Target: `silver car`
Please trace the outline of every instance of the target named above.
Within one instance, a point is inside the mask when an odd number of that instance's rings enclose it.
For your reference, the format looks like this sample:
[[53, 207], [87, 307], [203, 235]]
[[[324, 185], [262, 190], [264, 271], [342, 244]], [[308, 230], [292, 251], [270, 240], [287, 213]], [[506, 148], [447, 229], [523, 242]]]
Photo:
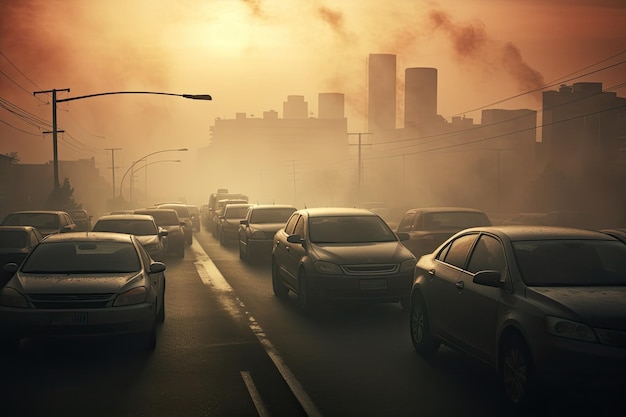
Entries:
[[4, 266], [4, 272], [15, 273], [0, 292], [0, 334], [6, 344], [18, 345], [20, 339], [27, 337], [75, 335], [104, 335], [137, 334], [148, 349], [154, 349], [156, 342], [157, 324], [165, 320], [165, 264], [152, 260], [135, 235], [99, 232], [75, 232], [50, 235], [34, 248], [20, 266], [12, 262]]

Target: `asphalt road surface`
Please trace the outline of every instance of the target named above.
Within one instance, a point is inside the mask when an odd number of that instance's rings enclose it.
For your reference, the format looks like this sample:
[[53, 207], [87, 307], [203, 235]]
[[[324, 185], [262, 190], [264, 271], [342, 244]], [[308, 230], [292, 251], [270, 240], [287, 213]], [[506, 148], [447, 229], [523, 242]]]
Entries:
[[429, 416], [574, 415], [613, 416], [626, 415], [626, 407], [621, 400], [625, 387], [584, 380], [556, 390], [527, 412], [513, 412], [503, 400], [499, 381], [493, 370], [445, 347], [432, 361], [426, 361], [414, 352], [408, 335], [408, 314], [396, 304], [354, 305], [327, 305], [312, 317], [298, 312], [295, 295], [282, 302], [272, 294], [269, 262], [260, 261], [250, 265], [239, 260], [237, 245], [222, 246], [205, 230], [198, 233], [184, 260], [167, 260], [166, 319], [159, 332], [157, 348], [151, 353], [142, 352], [132, 338], [24, 340], [18, 352], [4, 355], [0, 371], [0, 416], [122, 416], [126, 417], [265, 416]]

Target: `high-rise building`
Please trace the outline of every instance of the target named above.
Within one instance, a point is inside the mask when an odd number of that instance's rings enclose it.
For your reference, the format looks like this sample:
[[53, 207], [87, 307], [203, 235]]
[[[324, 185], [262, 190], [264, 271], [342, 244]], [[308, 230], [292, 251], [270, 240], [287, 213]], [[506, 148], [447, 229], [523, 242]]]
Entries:
[[368, 65], [368, 130], [375, 133], [384, 130], [392, 130], [396, 128], [396, 55], [392, 54], [370, 54]]
[[404, 127], [413, 127], [434, 121], [437, 116], [437, 68], [405, 68], [405, 102]]
[[318, 96], [318, 119], [341, 119], [345, 117], [344, 104], [344, 94], [338, 93], [320, 93]]

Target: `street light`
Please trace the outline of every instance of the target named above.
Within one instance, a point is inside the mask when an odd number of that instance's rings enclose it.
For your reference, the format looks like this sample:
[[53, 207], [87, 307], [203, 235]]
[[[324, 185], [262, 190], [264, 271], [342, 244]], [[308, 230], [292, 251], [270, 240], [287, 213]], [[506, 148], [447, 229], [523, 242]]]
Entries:
[[[127, 170], [123, 176], [120, 182], [120, 193], [119, 195], [121, 201], [122, 197], [122, 192], [123, 188], [122, 188], [124, 180], [129, 172], [131, 171], [138, 162], [145, 160], [150, 156], [160, 153], [167, 152], [179, 152], [188, 151], [188, 148], [181, 148], [177, 149], [166, 149], [153, 152], [146, 155], [134, 161]], [[131, 202], [132, 204], [132, 200], [131, 198]]]
[[[134, 188], [134, 177], [139, 170], [143, 168], [147, 168], [148, 167], [147, 166], [159, 163], [164, 163], [166, 162], [179, 163], [183, 161], [179, 160], [159, 160], [153, 162], [147, 163], [137, 168], [132, 170], [130, 181], [130, 200], [131, 204], [132, 204]], [[147, 202], [147, 180], [145, 184], [146, 190], [146, 195], [145, 202]], [[147, 169], [146, 170], [146, 181], [147, 179]]]
[[58, 173], [58, 169], [57, 124], [57, 103], [65, 102], [93, 97], [107, 95], [130, 94], [147, 94], [158, 95], [175, 96], [195, 100], [212, 100], [212, 96], [207, 94], [181, 94], [162, 92], [140, 91], [130, 91], [108, 92], [91, 94], [82, 96], [72, 97], [61, 99], [57, 99], [57, 91], [63, 91], [70, 92], [70, 88], [58, 90], [57, 89], [42, 91], [37, 91], [33, 93], [35, 95], [45, 93], [52, 93], [53, 100], [52, 102], [53, 144], [54, 187], [55, 190], [60, 188]]

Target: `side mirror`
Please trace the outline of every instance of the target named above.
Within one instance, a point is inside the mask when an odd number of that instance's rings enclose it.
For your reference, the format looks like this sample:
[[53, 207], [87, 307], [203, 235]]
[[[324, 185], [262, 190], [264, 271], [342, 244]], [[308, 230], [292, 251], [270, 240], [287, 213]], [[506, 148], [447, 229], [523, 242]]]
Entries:
[[501, 274], [499, 271], [491, 270], [478, 271], [474, 276], [473, 282], [477, 284], [482, 285], [498, 288], [501, 288], [503, 284], [501, 281]]
[[18, 270], [18, 265], [15, 263], [6, 263], [2, 268], [3, 272], [5, 272], [12, 275]]
[[149, 273], [151, 274], [158, 273], [162, 272], [166, 270], [166, 267], [164, 263], [160, 262], [153, 262], [150, 264]]
[[161, 228], [159, 231], [158, 235], [163, 237], [165, 236], [168, 236], [169, 232], [166, 230]]
[[302, 237], [298, 234], [292, 234], [294, 235], [289, 235], [287, 238], [287, 242], [292, 243], [303, 244], [304, 241], [303, 241]]
[[249, 226], [249, 224], [248, 220], [244, 219], [242, 220], [240, 220], [240, 224], [242, 225]]
[[410, 237], [409, 233], [403, 232], [398, 232], [396, 233], [400, 241], [405, 241], [410, 239]]

